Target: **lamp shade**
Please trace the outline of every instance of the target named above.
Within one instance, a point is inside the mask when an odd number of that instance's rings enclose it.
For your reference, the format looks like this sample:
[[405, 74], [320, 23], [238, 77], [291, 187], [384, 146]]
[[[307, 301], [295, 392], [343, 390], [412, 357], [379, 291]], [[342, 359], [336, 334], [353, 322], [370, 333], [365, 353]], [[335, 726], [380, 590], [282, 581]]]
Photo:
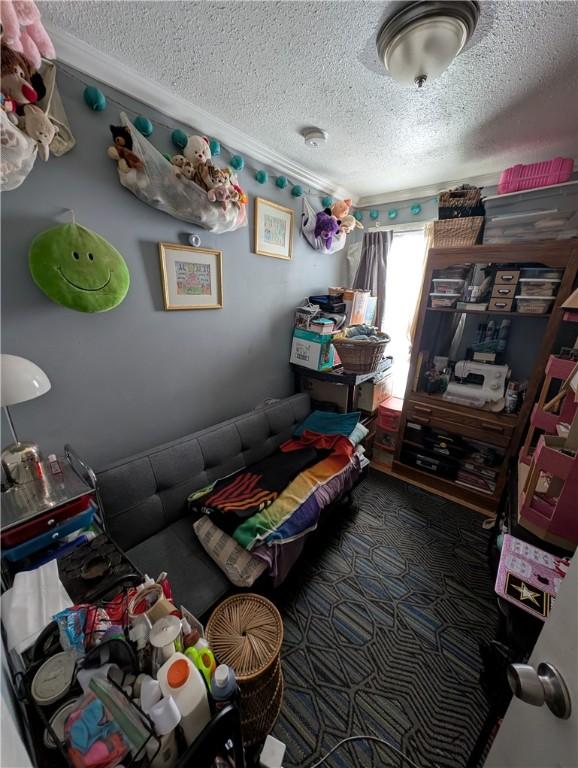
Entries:
[[30, 360], [18, 356], [7, 354], [1, 354], [1, 406], [8, 406], [27, 401], [39, 397], [50, 390], [51, 384], [49, 379], [42, 369]]

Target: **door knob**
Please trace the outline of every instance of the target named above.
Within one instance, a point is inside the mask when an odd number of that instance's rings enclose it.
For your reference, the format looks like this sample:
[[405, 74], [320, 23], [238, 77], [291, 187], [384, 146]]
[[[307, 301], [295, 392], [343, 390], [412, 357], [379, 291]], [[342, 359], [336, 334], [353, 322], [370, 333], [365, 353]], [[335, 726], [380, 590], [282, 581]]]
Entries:
[[571, 712], [571, 701], [569, 691], [561, 674], [554, 666], [548, 663], [543, 662], [538, 665], [537, 671], [530, 664], [511, 664], [507, 670], [507, 677], [509, 685], [514, 695], [521, 700], [534, 706], [541, 706], [545, 703], [554, 715], [562, 719], [569, 719]]

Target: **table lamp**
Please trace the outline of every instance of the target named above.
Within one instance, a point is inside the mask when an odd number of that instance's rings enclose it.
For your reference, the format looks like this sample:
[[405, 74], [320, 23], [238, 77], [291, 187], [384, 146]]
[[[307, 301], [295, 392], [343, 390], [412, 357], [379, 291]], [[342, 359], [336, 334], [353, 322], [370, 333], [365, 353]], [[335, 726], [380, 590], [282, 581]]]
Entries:
[[1, 461], [8, 482], [18, 484], [30, 481], [37, 477], [36, 468], [41, 459], [40, 450], [36, 444], [29, 442], [20, 442], [16, 434], [8, 406], [15, 405], [38, 397], [49, 391], [51, 387], [50, 381], [44, 371], [31, 361], [15, 355], [1, 354], [1, 404], [5, 411], [8, 423], [15, 442], [2, 450]]

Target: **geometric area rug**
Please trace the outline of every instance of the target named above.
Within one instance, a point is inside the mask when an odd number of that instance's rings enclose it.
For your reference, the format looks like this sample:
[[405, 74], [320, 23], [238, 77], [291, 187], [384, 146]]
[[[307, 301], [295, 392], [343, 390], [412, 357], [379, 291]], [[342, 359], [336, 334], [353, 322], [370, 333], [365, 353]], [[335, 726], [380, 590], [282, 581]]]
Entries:
[[[282, 656], [285, 685], [284, 701], [273, 734], [287, 745], [284, 768], [308, 768], [344, 737], [369, 734], [386, 739], [421, 767], [464, 768], [489, 709], [478, 681], [481, 668], [478, 642], [496, 637], [497, 609], [486, 553], [488, 533], [481, 528], [483, 516], [381, 473], [373, 471], [354, 491], [355, 510], [342, 509], [316, 532], [276, 601], [283, 615], [284, 633]], [[403, 768], [409, 764], [390, 749], [368, 742], [356, 742], [339, 747], [323, 768], [365, 768], [387, 766]]]

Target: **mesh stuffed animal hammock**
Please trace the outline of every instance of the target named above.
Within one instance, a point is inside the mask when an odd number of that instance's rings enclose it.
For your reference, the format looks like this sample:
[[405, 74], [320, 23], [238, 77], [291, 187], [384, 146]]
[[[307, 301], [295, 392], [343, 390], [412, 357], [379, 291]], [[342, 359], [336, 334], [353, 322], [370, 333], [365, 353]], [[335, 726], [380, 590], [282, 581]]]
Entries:
[[125, 113], [120, 113], [121, 124], [129, 131], [132, 138], [134, 152], [142, 161], [144, 165], [143, 171], [132, 168], [127, 172], [118, 171], [120, 183], [142, 201], [152, 207], [162, 211], [177, 219], [190, 223], [216, 233], [222, 233], [246, 226], [246, 205], [229, 204], [225, 209], [219, 202], [214, 203], [209, 201], [206, 190], [188, 179], [176, 176], [174, 167], [130, 122]]
[[315, 236], [316, 217], [316, 213], [305, 197], [303, 199], [303, 208], [301, 226], [302, 234], [313, 249], [329, 254], [336, 253], [344, 248], [346, 240], [346, 233], [339, 233], [334, 236], [331, 247], [327, 248], [322, 238]]
[[[23, 183], [32, 170], [38, 155], [38, 144], [22, 128], [13, 124], [4, 110], [0, 108], [0, 191], [10, 191], [16, 189]], [[56, 84], [56, 68], [53, 63], [44, 61], [40, 70], [47, 94], [35, 105], [41, 108], [58, 129], [50, 145], [50, 154], [59, 157], [69, 151], [75, 144]]]

